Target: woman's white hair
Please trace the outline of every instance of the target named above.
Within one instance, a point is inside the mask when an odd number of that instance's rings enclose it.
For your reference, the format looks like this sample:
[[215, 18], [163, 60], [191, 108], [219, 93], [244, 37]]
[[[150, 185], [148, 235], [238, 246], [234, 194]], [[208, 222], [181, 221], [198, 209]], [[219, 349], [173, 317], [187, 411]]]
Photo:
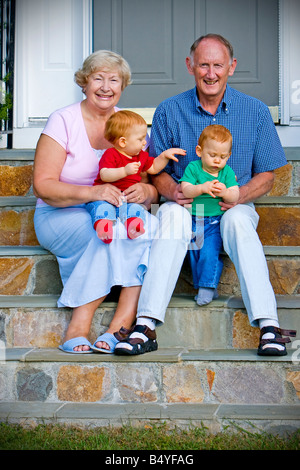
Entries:
[[122, 79], [122, 92], [131, 82], [131, 71], [129, 65], [125, 59], [120, 55], [114, 52], [106, 50], [98, 50], [93, 53], [87, 57], [83, 63], [82, 67], [75, 73], [75, 82], [83, 89], [84, 89], [88, 81], [89, 76], [96, 71], [106, 69], [110, 71], [117, 71]]

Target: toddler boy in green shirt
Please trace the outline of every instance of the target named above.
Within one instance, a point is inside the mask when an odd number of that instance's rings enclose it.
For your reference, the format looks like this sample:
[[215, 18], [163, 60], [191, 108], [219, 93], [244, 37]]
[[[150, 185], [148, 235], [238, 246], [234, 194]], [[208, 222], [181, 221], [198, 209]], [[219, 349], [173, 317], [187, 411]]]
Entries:
[[239, 190], [235, 174], [231, 168], [226, 164], [231, 154], [232, 144], [232, 135], [228, 129], [220, 125], [212, 125], [205, 128], [200, 136], [196, 149], [196, 153], [200, 160], [192, 161], [186, 168], [183, 176], [180, 181], [182, 190], [185, 197], [194, 199], [192, 205], [192, 228], [194, 237], [189, 250], [189, 254], [193, 276], [194, 287], [199, 290], [195, 299], [199, 306], [207, 304], [217, 297], [217, 287], [222, 272], [223, 264], [220, 254], [222, 247], [222, 240], [220, 232], [220, 222], [223, 212], [219, 204], [221, 200], [231, 203], [237, 202], [239, 198]]

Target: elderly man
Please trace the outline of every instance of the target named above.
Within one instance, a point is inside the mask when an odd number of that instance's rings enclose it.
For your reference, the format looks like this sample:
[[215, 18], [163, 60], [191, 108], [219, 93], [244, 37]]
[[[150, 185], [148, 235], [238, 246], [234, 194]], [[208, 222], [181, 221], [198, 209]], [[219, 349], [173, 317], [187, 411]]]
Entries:
[[184, 197], [179, 182], [188, 163], [197, 158], [195, 150], [199, 136], [204, 128], [212, 124], [220, 124], [229, 129], [233, 137], [232, 154], [228, 163], [236, 174], [240, 188], [240, 199], [234, 204], [220, 203], [224, 213], [221, 222], [221, 232], [224, 248], [234, 264], [240, 282], [242, 295], [251, 326], [260, 326], [261, 332], [258, 355], [286, 355], [285, 342], [291, 341], [281, 336], [295, 336], [295, 331], [279, 329], [275, 296], [269, 278], [266, 260], [256, 230], [259, 218], [252, 202], [271, 190], [274, 179], [273, 170], [286, 164], [286, 158], [267, 106], [260, 101], [235, 90], [227, 84], [228, 78], [233, 75], [237, 64], [231, 44], [220, 35], [210, 34], [196, 40], [186, 60], [188, 72], [195, 77], [195, 88], [168, 99], [161, 103], [156, 110], [152, 125], [150, 148], [150, 155], [158, 155], [167, 148], [178, 147], [186, 150], [186, 157], [181, 157], [178, 162], [170, 162], [163, 172], [152, 179], [159, 193], [168, 200], [159, 210], [161, 225], [159, 233], [152, 245], [149, 266], [143, 285], [138, 307], [137, 330], [123, 343], [119, 343], [120, 353], [135, 354], [156, 348], [155, 339], [155, 324], [163, 322], [166, 309], [174, 288], [188, 247], [191, 225], [189, 214], [184, 205], [193, 201]]

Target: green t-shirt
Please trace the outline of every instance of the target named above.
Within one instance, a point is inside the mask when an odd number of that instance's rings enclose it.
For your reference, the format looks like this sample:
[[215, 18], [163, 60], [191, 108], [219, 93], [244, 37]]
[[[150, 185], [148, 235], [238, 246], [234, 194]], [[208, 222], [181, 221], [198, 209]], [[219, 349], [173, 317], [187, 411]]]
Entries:
[[[218, 177], [212, 175], [203, 170], [201, 159], [190, 162], [186, 168], [183, 176], [180, 180], [180, 182], [188, 182], [194, 185], [205, 183], [207, 181], [212, 181], [216, 179], [221, 183], [225, 184], [227, 188], [238, 185], [237, 183], [235, 174], [231, 168], [227, 165], [218, 173]], [[194, 198], [192, 205], [192, 215], [205, 216], [214, 216], [221, 215], [225, 212], [221, 210], [219, 203], [223, 199], [219, 197], [214, 198], [206, 193]]]

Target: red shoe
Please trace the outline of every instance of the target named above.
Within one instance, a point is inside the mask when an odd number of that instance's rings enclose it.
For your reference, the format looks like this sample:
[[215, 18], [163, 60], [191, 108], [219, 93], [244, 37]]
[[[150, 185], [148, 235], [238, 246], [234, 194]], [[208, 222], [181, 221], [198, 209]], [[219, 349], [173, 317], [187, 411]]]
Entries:
[[133, 239], [134, 239], [140, 236], [145, 233], [144, 224], [142, 219], [138, 217], [131, 217], [126, 220], [124, 225], [127, 231], [128, 238]]
[[94, 227], [97, 233], [97, 235], [104, 243], [108, 244], [112, 242], [113, 238], [113, 221], [111, 220], [105, 219], [101, 219], [97, 221], [96, 221], [94, 225]]

